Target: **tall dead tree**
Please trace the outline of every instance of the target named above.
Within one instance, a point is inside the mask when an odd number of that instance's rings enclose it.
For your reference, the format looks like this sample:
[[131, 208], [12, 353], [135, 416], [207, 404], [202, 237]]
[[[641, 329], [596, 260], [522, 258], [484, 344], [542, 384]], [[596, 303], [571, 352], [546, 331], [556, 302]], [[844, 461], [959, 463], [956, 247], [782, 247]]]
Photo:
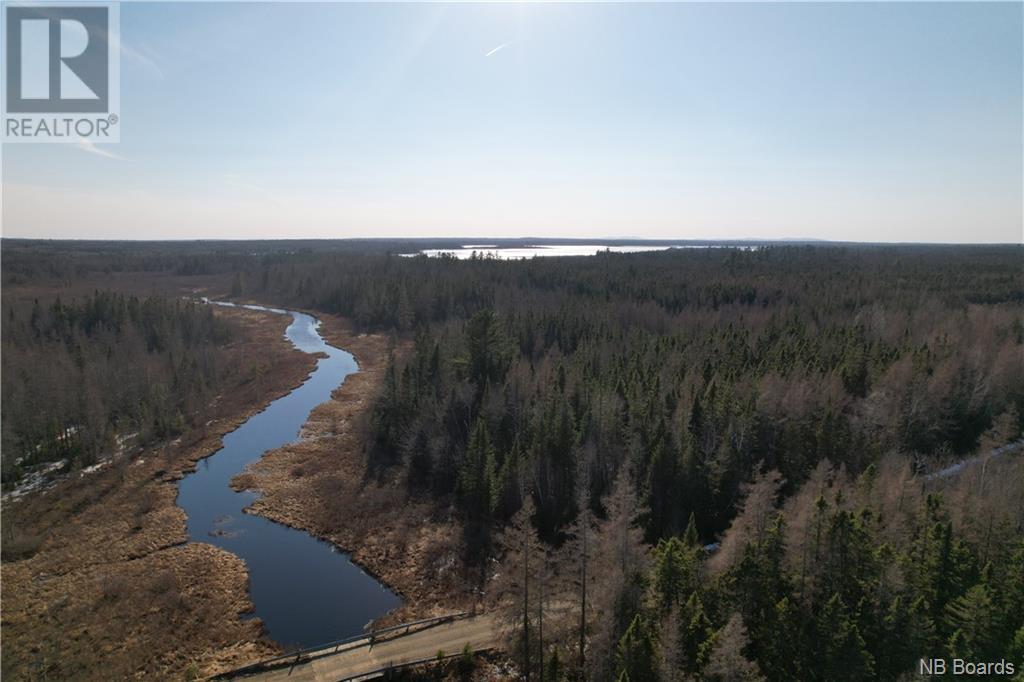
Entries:
[[612, 672], [616, 644], [640, 606], [642, 598], [642, 576], [646, 571], [650, 560], [643, 542], [643, 532], [637, 523], [643, 511], [628, 471], [622, 470], [615, 482], [611, 492], [603, 501], [607, 518], [597, 526], [593, 535], [590, 568], [591, 602], [594, 615], [593, 640], [593, 651], [604, 655], [587, 661], [588, 668], [585, 673], [587, 679], [608, 679]]
[[566, 539], [560, 551], [560, 564], [565, 567], [566, 589], [571, 595], [570, 599], [578, 608], [578, 619], [575, 627], [578, 651], [578, 665], [581, 672], [585, 670], [586, 660], [586, 643], [589, 615], [588, 594], [591, 571], [591, 557], [594, 528], [594, 517], [590, 504], [589, 470], [583, 465], [577, 477], [578, 482], [576, 506], [578, 511], [575, 519], [566, 530]]
[[[502, 553], [501, 560], [501, 570], [496, 580], [495, 588], [499, 602], [503, 605], [509, 627], [509, 652], [521, 648], [524, 679], [531, 680], [531, 606], [541, 605], [541, 576], [545, 561], [545, 550], [533, 525], [532, 519], [536, 511], [531, 496], [527, 494], [520, 509], [513, 516], [509, 524], [498, 539]], [[531, 592], [534, 601], [531, 605]]]

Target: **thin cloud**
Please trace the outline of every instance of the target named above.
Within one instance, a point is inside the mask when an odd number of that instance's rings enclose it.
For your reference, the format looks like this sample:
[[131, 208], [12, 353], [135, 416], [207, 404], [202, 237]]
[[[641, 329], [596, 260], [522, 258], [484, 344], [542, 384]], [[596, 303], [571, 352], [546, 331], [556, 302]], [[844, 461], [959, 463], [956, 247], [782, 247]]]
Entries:
[[138, 48], [132, 46], [122, 40], [119, 45], [121, 54], [125, 56], [139, 64], [160, 80], [164, 80], [165, 76], [163, 70], [157, 62], [151, 55], [156, 56], [155, 52], [149, 48], [144, 44], [140, 44]]
[[80, 150], [99, 156], [122, 161], [127, 160], [126, 158], [108, 150], [99, 148], [90, 140], [84, 138], [79, 140], [76, 146]]
[[506, 42], [494, 48], [485, 54], [485, 57], [490, 57], [511, 44], [510, 42]]
[[[154, 58], [159, 56], [156, 52], [144, 44], [139, 44], [137, 48], [129, 44], [122, 39], [122, 36], [119, 35], [114, 37], [117, 49], [121, 55], [138, 64], [161, 80], [166, 79], [163, 70]], [[103, 40], [109, 44], [113, 38], [110, 33], [105, 32], [101, 34]]]

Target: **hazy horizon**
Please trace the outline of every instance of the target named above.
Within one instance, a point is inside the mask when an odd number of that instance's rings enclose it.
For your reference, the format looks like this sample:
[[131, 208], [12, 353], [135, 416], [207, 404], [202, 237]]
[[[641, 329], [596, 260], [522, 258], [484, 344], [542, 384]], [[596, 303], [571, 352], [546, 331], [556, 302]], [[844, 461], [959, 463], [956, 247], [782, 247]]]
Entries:
[[1024, 76], [1020, 3], [862, 4], [429, 4], [121, 3], [121, 143], [108, 145], [3, 144], [3, 236], [9, 238], [192, 240], [395, 238], [529, 239], [548, 232], [564, 239], [832, 241], [874, 243], [1021, 243], [1024, 239]]
[[888, 240], [824, 239], [811, 236], [803, 237], [633, 237], [589, 235], [542, 237], [520, 236], [516, 235], [504, 236], [470, 234], [463, 235], [431, 234], [414, 235], [402, 234], [383, 236], [354, 235], [350, 236], [229, 236], [222, 237], [166, 236], [140, 237], [70, 236], [40, 236], [5, 234], [0, 235], [0, 240], [15, 241], [74, 242], [224, 242], [270, 241], [275, 242], [336, 241], [454, 241], [472, 244], [473, 240], [549, 242], [587, 242], [600, 243], [617, 241], [652, 242], [665, 242], [730, 243], [759, 242], [777, 244], [793, 243], [798, 244], [806, 243], [897, 246], [901, 245], [942, 246], [1024, 246], [1024, 239], [1001, 241], [984, 241]]
[[[811, 237], [749, 238], [652, 237], [596, 236], [537, 237], [529, 236], [482, 236], [478, 234], [462, 236], [401, 235], [391, 236], [299, 237], [282, 236], [278, 237], [141, 237], [108, 238], [98, 237], [41, 237], [2, 235], [0, 240], [12, 241], [75, 242], [179, 243], [184, 242], [206, 243], [229, 242], [319, 242], [342, 241], [447, 241], [460, 242], [463, 248], [476, 245], [476, 240], [489, 240], [493, 242], [522, 242], [538, 245], [554, 245], [560, 243], [596, 244], [600, 245], [606, 242], [643, 242], [672, 243], [693, 242], [698, 244], [709, 243], [730, 243], [803, 244], [883, 246], [1024, 246], [1022, 241], [990, 242], [968, 241], [869, 241], [849, 239], [823, 239]], [[504, 244], [494, 248], [508, 248]]]

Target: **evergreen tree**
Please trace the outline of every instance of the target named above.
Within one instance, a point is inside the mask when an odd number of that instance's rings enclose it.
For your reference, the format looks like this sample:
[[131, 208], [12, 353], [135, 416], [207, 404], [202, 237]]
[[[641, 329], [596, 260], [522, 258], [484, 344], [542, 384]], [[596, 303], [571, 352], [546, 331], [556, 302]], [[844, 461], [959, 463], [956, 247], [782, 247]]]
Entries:
[[839, 595], [835, 594], [823, 607], [816, 620], [818, 640], [815, 649], [819, 658], [816, 667], [819, 679], [853, 682], [870, 678], [874, 675], [874, 659], [868, 651], [854, 619]]
[[970, 588], [967, 592], [951, 601], [946, 607], [946, 630], [953, 632], [949, 640], [949, 652], [951, 656], [971, 660], [991, 660], [994, 655], [997, 660], [1000, 626], [998, 608], [988, 583], [991, 579], [990, 575], [985, 575], [981, 583]]
[[642, 615], [638, 614], [634, 618], [619, 642], [616, 655], [618, 668], [617, 679], [624, 682], [629, 681], [633, 682], [646, 681], [655, 682], [659, 679], [658, 674], [658, 661], [656, 651], [655, 640], [650, 628]]
[[491, 442], [486, 423], [481, 416], [477, 421], [472, 433], [460, 472], [458, 490], [463, 505], [472, 516], [479, 519], [489, 514], [492, 508], [491, 501], [492, 482], [497, 478], [495, 449]]

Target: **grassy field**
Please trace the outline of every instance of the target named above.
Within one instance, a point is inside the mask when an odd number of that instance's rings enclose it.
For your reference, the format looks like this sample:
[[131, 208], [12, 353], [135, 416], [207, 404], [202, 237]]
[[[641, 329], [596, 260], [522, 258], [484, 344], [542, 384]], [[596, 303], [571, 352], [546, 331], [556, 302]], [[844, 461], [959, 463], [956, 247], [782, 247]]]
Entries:
[[217, 313], [233, 317], [244, 331], [244, 337], [234, 343], [231, 352], [247, 360], [248, 371], [210, 407], [210, 425], [176, 442], [103, 467], [94, 474], [75, 475], [47, 491], [4, 506], [5, 552], [16, 550], [3, 563], [4, 675], [16, 679], [56, 679], [175, 678], [187, 671], [205, 674], [272, 653], [275, 645], [261, 639], [260, 622], [240, 617], [250, 609], [245, 565], [230, 553], [205, 544], [186, 544], [185, 514], [175, 503], [178, 479], [218, 447], [221, 437], [275, 398], [300, 383], [313, 366], [314, 358], [294, 350], [282, 337], [286, 318], [227, 308]]

